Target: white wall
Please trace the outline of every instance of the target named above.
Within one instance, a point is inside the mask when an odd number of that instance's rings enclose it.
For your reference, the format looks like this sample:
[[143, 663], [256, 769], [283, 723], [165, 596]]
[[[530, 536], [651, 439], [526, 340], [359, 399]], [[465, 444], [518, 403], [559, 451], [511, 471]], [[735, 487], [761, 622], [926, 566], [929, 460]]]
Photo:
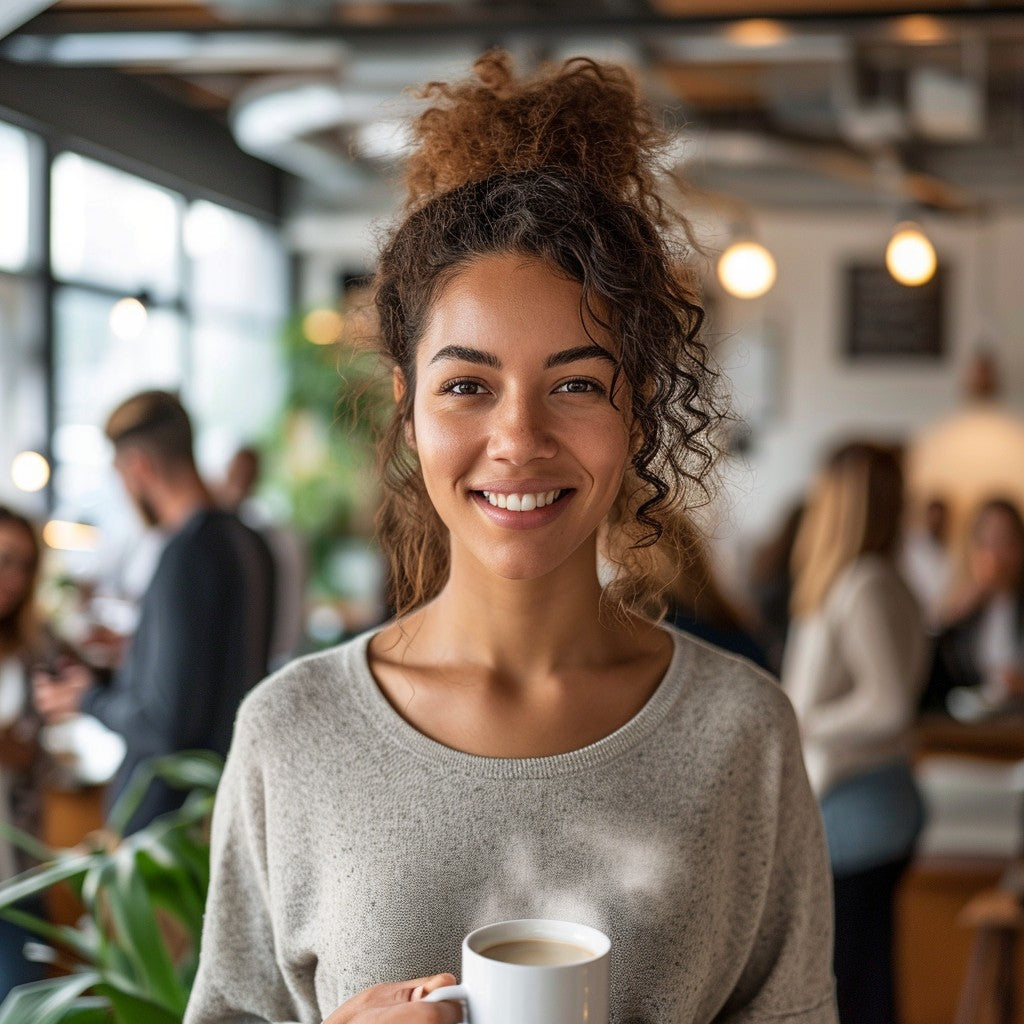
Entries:
[[[880, 262], [893, 223], [889, 216], [860, 212], [846, 214], [765, 212], [754, 216], [759, 237], [774, 253], [779, 267], [776, 286], [762, 299], [743, 301], [721, 296], [716, 303], [713, 327], [726, 369], [738, 368], [738, 382], [754, 376], [759, 338], [767, 337], [777, 359], [771, 392], [773, 409], [755, 431], [747, 458], [731, 458], [725, 467], [722, 519], [716, 531], [728, 555], [741, 562], [751, 541], [770, 531], [789, 503], [802, 493], [824, 451], [852, 433], [893, 441], [908, 440], [920, 427], [953, 410], [959, 402], [963, 367], [981, 337], [987, 336], [1001, 366], [1006, 403], [1024, 410], [1024, 211], [989, 224], [970, 219], [932, 218], [923, 223], [948, 271], [946, 354], [941, 360], [850, 362], [842, 353], [844, 322], [843, 271], [849, 261]], [[750, 403], [751, 394], [739, 393], [738, 404]]]

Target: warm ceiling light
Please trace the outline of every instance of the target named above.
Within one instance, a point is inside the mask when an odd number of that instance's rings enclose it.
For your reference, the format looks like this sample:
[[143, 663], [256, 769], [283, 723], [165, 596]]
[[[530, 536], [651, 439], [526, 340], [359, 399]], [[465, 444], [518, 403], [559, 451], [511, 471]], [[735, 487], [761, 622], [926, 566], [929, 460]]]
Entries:
[[45, 457], [36, 451], [23, 451], [14, 456], [11, 465], [11, 478], [16, 488], [24, 492], [30, 493], [39, 491], [46, 486], [50, 476], [50, 466]]
[[950, 34], [941, 20], [931, 15], [923, 14], [915, 14], [898, 18], [892, 24], [891, 35], [902, 42], [920, 45], [944, 43], [950, 41]]
[[768, 47], [782, 44], [790, 38], [790, 31], [782, 22], [771, 19], [748, 19], [730, 24], [725, 30], [725, 34], [729, 41], [740, 46], [755, 48]]
[[139, 298], [127, 297], [119, 300], [111, 307], [109, 318], [110, 331], [121, 341], [133, 341], [139, 339], [145, 330], [148, 319], [148, 314], [146, 306]]
[[319, 308], [311, 311], [302, 320], [302, 331], [305, 338], [312, 343], [318, 345], [328, 345], [335, 344], [340, 340], [343, 326], [343, 319], [340, 313], [336, 310], [328, 308]]
[[51, 520], [43, 526], [42, 534], [43, 540], [51, 549], [69, 551], [91, 552], [97, 549], [99, 541], [99, 531], [94, 527], [84, 524], [75, 522], [58, 520]]
[[732, 243], [722, 254], [717, 263], [717, 275], [724, 289], [735, 297], [749, 299], [760, 297], [770, 290], [776, 279], [776, 264], [774, 258], [767, 248], [756, 242], [747, 240]]
[[911, 221], [898, 224], [887, 246], [885, 256], [886, 267], [894, 279], [907, 286], [916, 286], [924, 284], [932, 278], [937, 266], [937, 259], [934, 247], [918, 225]]

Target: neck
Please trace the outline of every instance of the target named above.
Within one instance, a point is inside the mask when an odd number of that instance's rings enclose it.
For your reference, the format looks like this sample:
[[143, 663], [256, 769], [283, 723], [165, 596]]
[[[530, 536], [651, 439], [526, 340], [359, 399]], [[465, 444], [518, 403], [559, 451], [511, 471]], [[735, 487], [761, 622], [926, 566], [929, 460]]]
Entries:
[[200, 509], [212, 507], [214, 503], [211, 494], [196, 472], [192, 470], [182, 470], [181, 473], [155, 486], [151, 496], [160, 526], [176, 532]]
[[586, 546], [568, 562], [540, 579], [506, 580], [454, 558], [448, 583], [436, 599], [422, 611], [411, 644], [427, 648], [439, 659], [470, 662], [512, 679], [536, 678], [562, 669], [603, 663], [614, 646], [622, 641], [621, 630], [601, 616], [601, 592], [593, 547]]

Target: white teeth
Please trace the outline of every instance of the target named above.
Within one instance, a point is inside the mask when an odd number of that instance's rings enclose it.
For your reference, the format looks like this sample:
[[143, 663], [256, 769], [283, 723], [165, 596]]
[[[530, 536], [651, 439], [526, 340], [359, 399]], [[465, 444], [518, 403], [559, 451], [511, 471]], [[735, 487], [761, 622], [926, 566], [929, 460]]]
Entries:
[[485, 491], [481, 492], [492, 506], [515, 511], [531, 511], [552, 504], [563, 492], [559, 489], [531, 494], [513, 494], [497, 493]]

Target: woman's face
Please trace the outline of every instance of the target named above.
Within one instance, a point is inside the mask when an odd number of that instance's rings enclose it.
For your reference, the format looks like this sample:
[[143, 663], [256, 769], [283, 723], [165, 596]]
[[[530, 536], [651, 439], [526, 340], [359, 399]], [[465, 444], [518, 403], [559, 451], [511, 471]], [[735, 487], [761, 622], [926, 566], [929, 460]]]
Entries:
[[990, 590], [1012, 590], [1018, 587], [1024, 574], [1024, 540], [1014, 519], [1006, 512], [998, 508], [990, 508], [981, 514], [975, 525], [972, 538], [971, 567], [975, 579]]
[[21, 525], [13, 522], [0, 522], [0, 619], [4, 618], [17, 608], [24, 599], [31, 583], [36, 551], [34, 542]]
[[628, 397], [622, 387], [611, 405], [615, 347], [609, 335], [591, 322], [587, 331], [580, 318], [582, 288], [535, 260], [505, 253], [479, 259], [458, 274], [441, 292], [431, 311], [416, 354], [416, 382], [411, 433], [430, 498], [451, 536], [453, 573], [463, 563], [474, 563], [508, 580], [541, 578], [575, 555], [594, 573], [594, 536], [618, 494], [629, 455]]

